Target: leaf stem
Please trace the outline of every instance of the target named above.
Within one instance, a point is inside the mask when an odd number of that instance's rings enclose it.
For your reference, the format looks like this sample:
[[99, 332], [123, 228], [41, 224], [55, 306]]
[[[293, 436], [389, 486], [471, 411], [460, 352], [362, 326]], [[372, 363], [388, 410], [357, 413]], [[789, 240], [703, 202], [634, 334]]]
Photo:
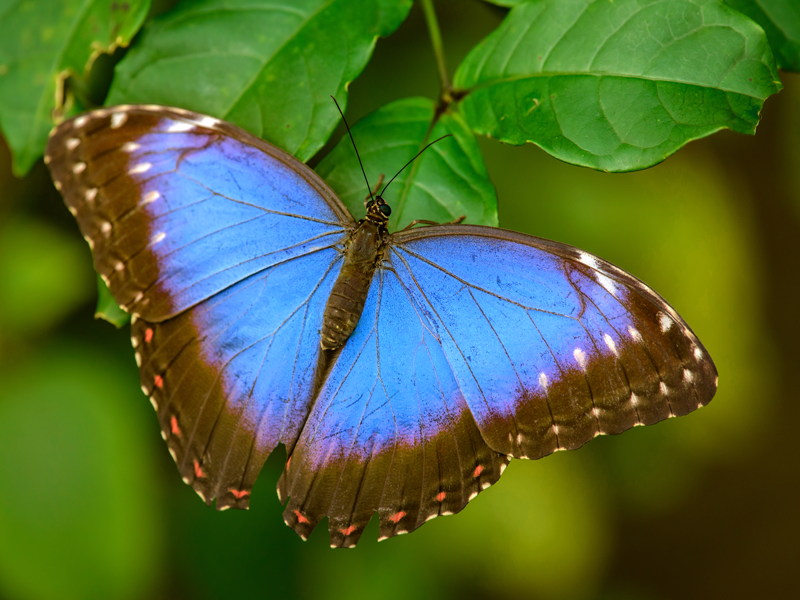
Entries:
[[438, 69], [441, 88], [441, 94], [442, 100], [448, 104], [451, 100], [452, 86], [449, 79], [447, 71], [441, 35], [433, 4], [433, 0], [421, 0], [421, 3], [430, 35], [432, 45]]

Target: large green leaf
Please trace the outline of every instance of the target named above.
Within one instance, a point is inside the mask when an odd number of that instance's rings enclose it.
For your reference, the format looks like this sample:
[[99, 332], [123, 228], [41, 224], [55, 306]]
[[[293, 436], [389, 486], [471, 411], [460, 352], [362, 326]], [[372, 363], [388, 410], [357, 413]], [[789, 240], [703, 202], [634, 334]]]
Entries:
[[[427, 150], [400, 174], [391, 185], [385, 198], [393, 210], [390, 220], [390, 229], [403, 228], [415, 219], [426, 219], [444, 223], [465, 214], [467, 223], [497, 226], [497, 202], [495, 190], [488, 177], [479, 148], [472, 132], [458, 115], [446, 113], [436, 119], [436, 108], [433, 101], [423, 98], [409, 98], [390, 103], [360, 120], [351, 130], [371, 184], [376, 185], [381, 174], [385, 176], [384, 185], [429, 142], [447, 134], [453, 136], [437, 143]], [[357, 219], [365, 215], [364, 201], [369, 193], [349, 136], [345, 136], [317, 167], [317, 173], [329, 183]]]
[[513, 144], [533, 142], [561, 160], [607, 171], [626, 171], [644, 168], [659, 162], [689, 141], [725, 128], [744, 133], [754, 133], [764, 99], [781, 89], [771, 49], [762, 30], [746, 17], [715, 0], [536, 0], [515, 6], [500, 27], [470, 53], [456, 73], [455, 86], [470, 93], [462, 103], [463, 114], [474, 130]]
[[140, 42], [117, 67], [107, 104], [141, 102], [180, 106], [230, 121], [306, 160], [324, 144], [337, 124], [339, 116], [330, 96], [344, 100], [348, 84], [360, 73], [371, 56], [377, 37], [387, 35], [396, 29], [408, 13], [411, 0], [301, 0], [288, 4], [283, 0], [207, 0], [182, 2], [176, 9], [147, 25]]
[[63, 101], [63, 81], [71, 74], [82, 76], [99, 54], [128, 44], [145, 19], [151, 0], [131, 0], [124, 2], [102, 0], [0, 0], [0, 124], [14, 156], [14, 172], [20, 176], [26, 173], [42, 153], [52, 124], [52, 113]]
[[786, 70], [800, 72], [800, 1], [796, 0], [724, 0], [727, 4], [747, 15], [759, 24], [765, 31], [769, 39], [779, 67]]

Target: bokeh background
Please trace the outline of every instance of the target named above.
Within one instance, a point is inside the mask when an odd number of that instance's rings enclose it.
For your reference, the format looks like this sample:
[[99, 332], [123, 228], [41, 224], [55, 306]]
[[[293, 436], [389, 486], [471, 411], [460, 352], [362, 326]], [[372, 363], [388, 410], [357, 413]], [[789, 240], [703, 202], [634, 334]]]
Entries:
[[[512, 598], [637, 600], [794, 597], [800, 552], [799, 401], [796, 383], [800, 369], [800, 76], [782, 73], [785, 90], [767, 101], [755, 138], [724, 132], [693, 143], [654, 168], [631, 174], [604, 174], [560, 163], [535, 147], [512, 147], [481, 139], [489, 172], [499, 194], [501, 226], [573, 244], [608, 259], [643, 279], [674, 305], [704, 342], [720, 372], [720, 389], [709, 407], [679, 419], [595, 440], [581, 449], [535, 461], [513, 461], [502, 480], [455, 517], [437, 519], [416, 532], [378, 544], [373, 521], [355, 550], [330, 550], [324, 521], [305, 544], [283, 524], [274, 486], [285, 459], [282, 448], [271, 457], [253, 491], [251, 510], [216, 513], [183, 484], [160, 436], [157, 420], [139, 385], [128, 332], [93, 318], [96, 291], [90, 253], [41, 162], [23, 181], [11, 176], [9, 150], [0, 141], [0, 599], [414, 598]], [[378, 44], [373, 60], [352, 87], [347, 116], [352, 122], [389, 101], [411, 95], [438, 96], [438, 80], [421, 11], [416, 6], [401, 30]], [[504, 12], [485, 3], [456, 1], [436, 3], [451, 72], [468, 50], [498, 24]]]

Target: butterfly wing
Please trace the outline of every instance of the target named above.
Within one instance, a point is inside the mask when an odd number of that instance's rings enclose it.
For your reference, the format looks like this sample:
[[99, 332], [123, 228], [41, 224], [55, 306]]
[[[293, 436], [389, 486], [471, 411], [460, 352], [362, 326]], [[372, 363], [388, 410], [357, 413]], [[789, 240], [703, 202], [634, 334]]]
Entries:
[[282, 502], [290, 497], [283, 518], [304, 538], [327, 514], [332, 546], [353, 546], [373, 513], [379, 512], [381, 537], [409, 532], [434, 516], [453, 513], [499, 478], [510, 457], [537, 458], [558, 450], [573, 449], [600, 434], [617, 434], [629, 428], [688, 413], [710, 401], [716, 390], [716, 368], [698, 339], [672, 308], [646, 285], [607, 262], [566, 245], [493, 228], [439, 225], [396, 233], [374, 280], [361, 321], [330, 372], [278, 487]]
[[395, 235], [391, 257], [393, 267], [420, 305], [425, 307], [462, 393], [489, 447], [511, 457], [538, 458], [555, 451], [573, 449], [600, 434], [618, 434], [634, 426], [651, 424], [666, 418], [683, 415], [709, 403], [717, 389], [717, 373], [711, 358], [690, 328], [671, 306], [641, 281], [604, 260], [567, 245], [504, 230], [475, 226], [412, 229]]
[[241, 130], [219, 120], [186, 111], [156, 106], [124, 106], [94, 111], [61, 124], [51, 135], [46, 155], [54, 180], [94, 252], [96, 268], [121, 306], [133, 315], [132, 335], [143, 388], [158, 411], [163, 434], [183, 476], [209, 503], [216, 496], [218, 508], [247, 506], [250, 488], [270, 450], [279, 442], [293, 443], [310, 407], [319, 348], [318, 336], [324, 305], [341, 262], [341, 245], [354, 222], [326, 184], [301, 162]]
[[483, 489], [496, 482], [509, 459], [491, 450], [483, 439], [450, 368], [434, 329], [391, 268], [377, 270], [358, 326], [342, 350], [320, 392], [279, 484], [279, 496], [283, 502], [290, 497], [284, 513], [285, 521], [305, 539], [322, 518], [328, 515], [331, 546], [354, 547], [371, 517], [378, 511], [381, 538], [409, 532], [435, 516], [457, 513]]

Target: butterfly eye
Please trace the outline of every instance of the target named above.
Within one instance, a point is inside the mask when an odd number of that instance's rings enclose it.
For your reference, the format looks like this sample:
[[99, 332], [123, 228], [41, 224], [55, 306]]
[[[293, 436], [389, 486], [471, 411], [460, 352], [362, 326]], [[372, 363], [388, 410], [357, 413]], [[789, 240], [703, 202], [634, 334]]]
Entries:
[[391, 210], [390, 206], [383, 204], [379, 209], [382, 214], [387, 217], [391, 215]]

